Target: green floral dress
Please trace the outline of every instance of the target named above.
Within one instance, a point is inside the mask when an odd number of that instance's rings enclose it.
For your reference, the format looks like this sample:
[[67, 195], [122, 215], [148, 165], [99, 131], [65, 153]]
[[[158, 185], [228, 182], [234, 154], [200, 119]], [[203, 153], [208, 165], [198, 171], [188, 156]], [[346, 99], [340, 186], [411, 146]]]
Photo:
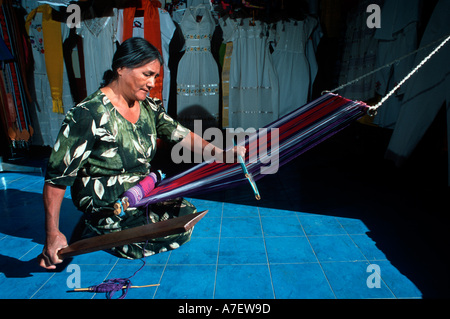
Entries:
[[[98, 90], [69, 111], [64, 120], [50, 157], [46, 173], [46, 182], [57, 185], [70, 186], [72, 199], [76, 207], [86, 215], [86, 236], [107, 233], [192, 213], [196, 211], [194, 206], [185, 200], [180, 199], [159, 203], [146, 208], [128, 208], [124, 217], [118, 217], [113, 214], [113, 205], [120, 196], [150, 173], [151, 161], [156, 153], [156, 139], [160, 138], [169, 143], [180, 142], [190, 131], [167, 115], [159, 100], [148, 98], [140, 103], [140, 117], [134, 124], [125, 119], [114, 107], [104, 93]], [[190, 239], [191, 231], [187, 233], [120, 247], [115, 247], [113, 251], [123, 257], [138, 258], [176, 248]]]

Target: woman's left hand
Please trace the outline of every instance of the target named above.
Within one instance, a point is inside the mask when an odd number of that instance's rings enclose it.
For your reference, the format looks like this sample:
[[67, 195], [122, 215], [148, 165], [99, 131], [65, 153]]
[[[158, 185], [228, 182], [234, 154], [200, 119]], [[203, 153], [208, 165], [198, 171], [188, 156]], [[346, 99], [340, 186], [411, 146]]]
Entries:
[[238, 156], [240, 156], [243, 158], [245, 158], [246, 150], [246, 148], [242, 146], [236, 146], [234, 147], [228, 151], [223, 153], [223, 162], [228, 164], [237, 162]]
[[245, 156], [246, 152], [246, 148], [242, 146], [235, 146], [233, 149], [233, 151], [236, 156], [236, 159], [239, 154], [243, 159]]

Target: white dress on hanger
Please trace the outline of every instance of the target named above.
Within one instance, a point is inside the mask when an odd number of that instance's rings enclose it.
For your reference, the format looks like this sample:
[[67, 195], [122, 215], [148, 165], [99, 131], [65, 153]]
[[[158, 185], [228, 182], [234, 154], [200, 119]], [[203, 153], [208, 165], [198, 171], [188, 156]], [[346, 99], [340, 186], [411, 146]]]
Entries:
[[[34, 103], [37, 120], [39, 127], [34, 125], [35, 132], [40, 134], [33, 135], [33, 144], [37, 145], [53, 147], [65, 116], [66, 115], [53, 112], [53, 107], [50, 86], [47, 74], [44, 52], [44, 41], [42, 23], [42, 13], [37, 12], [31, 23], [29, 30], [29, 34], [34, 62], [34, 70], [33, 75], [35, 91], [35, 99]], [[62, 97], [63, 103], [64, 113], [74, 106], [74, 102], [71, 93], [65, 65], [64, 64], [63, 79], [63, 93]], [[69, 36], [69, 29], [65, 23], [61, 23], [62, 42]]]
[[219, 118], [219, 75], [218, 66], [211, 52], [211, 39], [215, 29], [215, 23], [209, 10], [202, 4], [199, 6], [187, 9], [180, 24], [185, 40], [185, 52], [178, 65], [177, 80], [177, 108], [178, 120], [183, 124], [192, 129], [195, 119], [203, 120], [203, 127], [210, 126], [217, 126]]
[[268, 26], [264, 22], [256, 21], [254, 26], [250, 25], [251, 19], [247, 18], [239, 21], [232, 38], [233, 44], [233, 50], [231, 60], [230, 72], [229, 111], [229, 119], [230, 127], [247, 129], [252, 128], [259, 129], [269, 124], [278, 118], [279, 97], [278, 82], [278, 78], [272, 61], [272, 57], [269, 51], [268, 38], [266, 34]]
[[117, 27], [117, 9], [113, 9], [110, 16], [99, 17], [92, 19], [87, 19], [81, 22], [81, 28], [77, 29], [77, 34], [82, 37], [83, 41], [84, 58], [85, 74], [86, 88], [87, 96], [96, 91], [97, 91], [103, 79], [104, 71], [111, 69], [111, 62], [116, 49], [115, 44], [115, 38]]
[[310, 64], [306, 56], [306, 52], [308, 40], [317, 24], [317, 20], [307, 18], [301, 22], [294, 20], [277, 22], [275, 37], [276, 45], [272, 54], [274, 65], [278, 75], [280, 92], [280, 98], [279, 117], [283, 116], [290, 112], [307, 103], [311, 86], [311, 79]]

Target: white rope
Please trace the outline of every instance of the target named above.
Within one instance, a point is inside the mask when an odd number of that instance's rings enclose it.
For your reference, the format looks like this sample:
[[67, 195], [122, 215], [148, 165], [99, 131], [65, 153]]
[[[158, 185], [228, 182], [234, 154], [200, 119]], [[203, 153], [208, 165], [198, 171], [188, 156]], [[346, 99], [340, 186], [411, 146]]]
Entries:
[[413, 51], [382, 66], [359, 77], [344, 84], [332, 90], [327, 90], [322, 93], [334, 93], [361, 80], [365, 78], [386, 68], [398, 63], [407, 58], [438, 43], [442, 42], [448, 36], [445, 36], [435, 41], [417, 49]]
[[449, 41], [450, 41], [450, 35], [448, 35], [444, 41], [418, 64], [410, 73], [391, 90], [386, 96], [382, 98], [380, 102], [374, 106], [369, 107], [369, 114], [375, 115], [378, 108], [388, 99], [408, 80], [429, 60], [433, 56]]
[[409, 53], [385, 65], [374, 70], [355, 79], [332, 90], [322, 92], [322, 94], [329, 92], [334, 93], [363, 79], [383, 69], [391, 66], [398, 63], [406, 58], [419, 52], [437, 43], [441, 42], [431, 53], [420, 62], [418, 66], [414, 69], [395, 87], [376, 105], [370, 107], [368, 113], [372, 116], [376, 115], [378, 108], [388, 99], [408, 80], [434, 55], [450, 40], [450, 35], [447, 35], [427, 45]]

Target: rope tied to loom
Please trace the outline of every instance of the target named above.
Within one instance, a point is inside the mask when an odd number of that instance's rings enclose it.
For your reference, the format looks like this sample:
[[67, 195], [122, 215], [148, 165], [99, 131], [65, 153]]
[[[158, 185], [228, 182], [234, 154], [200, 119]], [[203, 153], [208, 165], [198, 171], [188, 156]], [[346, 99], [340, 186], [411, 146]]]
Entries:
[[423, 50], [437, 43], [442, 42], [428, 55], [407, 75], [384, 97], [380, 101], [380, 102], [373, 106], [369, 106], [367, 114], [372, 117], [376, 115], [378, 110], [396, 91], [428, 62], [446, 43], [450, 41], [450, 35], [447, 35], [427, 45], [409, 53], [387, 64], [372, 71], [334, 89], [330, 91], [327, 90], [322, 92], [322, 94], [329, 93], [334, 93], [367, 77], [383, 69], [391, 66], [394, 64], [398, 63], [406, 58]]
[[374, 114], [375, 115], [379, 107], [383, 105], [386, 100], [390, 98], [393, 94], [421, 68], [447, 43], [450, 39], [450, 35], [448, 35], [441, 44], [437, 47], [427, 56], [402, 80], [384, 97], [382, 98], [380, 102], [375, 105], [376, 106], [369, 107], [368, 113], [370, 114]]

